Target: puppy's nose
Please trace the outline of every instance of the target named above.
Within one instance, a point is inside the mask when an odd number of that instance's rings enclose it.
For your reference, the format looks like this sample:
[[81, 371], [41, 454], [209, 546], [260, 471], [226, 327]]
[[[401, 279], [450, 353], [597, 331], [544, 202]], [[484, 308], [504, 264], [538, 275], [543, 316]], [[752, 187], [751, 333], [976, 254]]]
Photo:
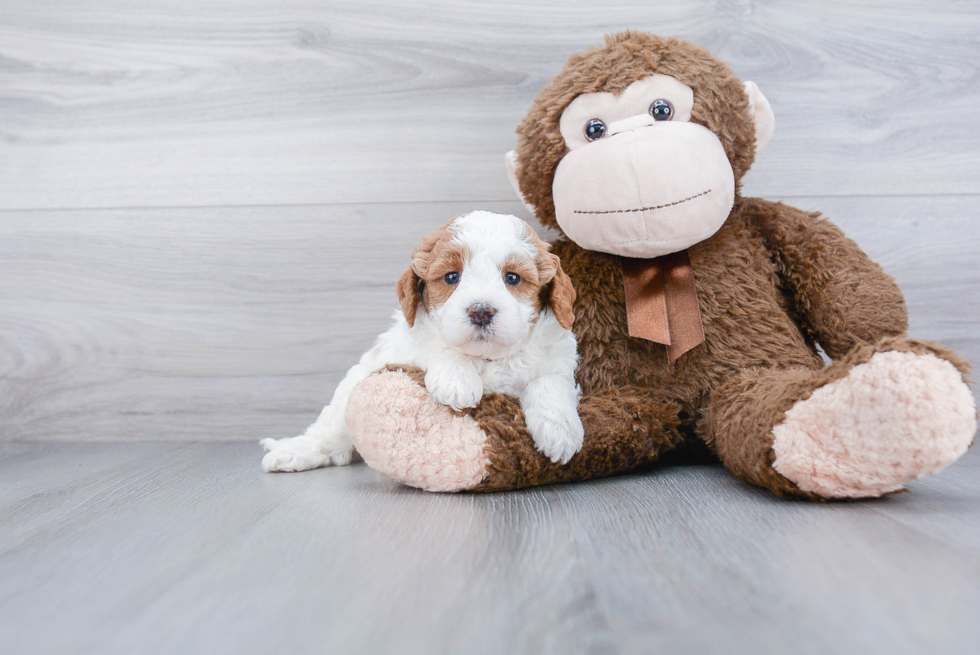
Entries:
[[490, 324], [495, 313], [495, 309], [492, 305], [485, 303], [471, 305], [468, 309], [468, 314], [472, 323], [478, 326], [483, 327]]

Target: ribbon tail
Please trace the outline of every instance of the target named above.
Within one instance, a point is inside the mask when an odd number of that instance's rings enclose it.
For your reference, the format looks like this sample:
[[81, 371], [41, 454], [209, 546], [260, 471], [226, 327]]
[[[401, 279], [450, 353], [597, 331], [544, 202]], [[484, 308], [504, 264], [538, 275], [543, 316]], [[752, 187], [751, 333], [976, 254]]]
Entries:
[[667, 346], [668, 363], [673, 364], [680, 356], [702, 343], [705, 339], [699, 307], [694, 274], [687, 251], [682, 251], [664, 256], [664, 278], [666, 313], [669, 326], [670, 340]]
[[631, 337], [644, 339], [669, 346], [672, 342], [669, 321], [664, 271], [659, 260], [644, 260], [623, 258], [622, 267], [628, 326], [628, 332]]

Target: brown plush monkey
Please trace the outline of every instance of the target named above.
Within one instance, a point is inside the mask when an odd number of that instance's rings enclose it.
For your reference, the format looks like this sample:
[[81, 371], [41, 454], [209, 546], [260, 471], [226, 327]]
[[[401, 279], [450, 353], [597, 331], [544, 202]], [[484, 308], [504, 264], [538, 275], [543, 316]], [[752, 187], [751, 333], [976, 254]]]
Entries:
[[[905, 302], [893, 280], [830, 222], [783, 204], [739, 196], [739, 182], [773, 131], [772, 109], [753, 83], [742, 84], [728, 67], [690, 43], [627, 31], [607, 38], [604, 46], [573, 56], [560, 74], [544, 88], [518, 130], [518, 147], [507, 159], [512, 181], [541, 222], [567, 235], [552, 246], [577, 289], [574, 330], [579, 344], [580, 413], [586, 430], [584, 448], [566, 465], [554, 464], [534, 449], [516, 399], [488, 394], [476, 409], [457, 414], [433, 401], [420, 383], [420, 371], [393, 367], [364, 381], [351, 397], [347, 417], [354, 445], [372, 467], [404, 483], [430, 490], [499, 490], [607, 476], [655, 462], [667, 453], [705, 445], [739, 478], [782, 495], [819, 499], [872, 497], [894, 492], [914, 478], [939, 471], [964, 453], [976, 433], [976, 407], [964, 379], [967, 363], [939, 345], [908, 339]], [[826, 367], [817, 351], [818, 344], [834, 362]]]

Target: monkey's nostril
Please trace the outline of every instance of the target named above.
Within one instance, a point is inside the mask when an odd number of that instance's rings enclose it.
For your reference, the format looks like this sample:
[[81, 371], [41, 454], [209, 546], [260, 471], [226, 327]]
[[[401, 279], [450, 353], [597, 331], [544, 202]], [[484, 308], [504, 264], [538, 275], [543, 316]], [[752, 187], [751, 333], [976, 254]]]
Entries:
[[491, 305], [487, 303], [479, 303], [470, 306], [467, 311], [471, 322], [478, 326], [483, 327], [489, 324], [495, 314], [495, 308]]

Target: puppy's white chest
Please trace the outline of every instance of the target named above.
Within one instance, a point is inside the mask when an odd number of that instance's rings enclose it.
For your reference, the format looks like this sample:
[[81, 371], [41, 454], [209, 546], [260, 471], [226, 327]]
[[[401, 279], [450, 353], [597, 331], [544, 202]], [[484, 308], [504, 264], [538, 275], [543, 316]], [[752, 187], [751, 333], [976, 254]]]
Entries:
[[532, 376], [531, 367], [519, 357], [512, 357], [501, 360], [488, 360], [480, 358], [475, 360], [475, 364], [484, 384], [484, 391], [500, 393], [517, 397], [521, 395]]

